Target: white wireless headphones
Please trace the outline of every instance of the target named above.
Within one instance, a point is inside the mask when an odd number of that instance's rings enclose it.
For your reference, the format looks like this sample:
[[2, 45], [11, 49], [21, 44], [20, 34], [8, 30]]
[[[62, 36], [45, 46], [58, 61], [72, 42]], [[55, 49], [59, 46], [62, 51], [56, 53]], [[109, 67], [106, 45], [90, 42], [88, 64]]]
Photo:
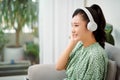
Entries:
[[87, 25], [87, 29], [92, 32], [96, 30], [97, 29], [97, 25], [94, 20], [93, 17], [89, 11], [90, 10], [88, 10], [85, 8], [81, 8], [87, 15], [90, 21], [89, 21]]

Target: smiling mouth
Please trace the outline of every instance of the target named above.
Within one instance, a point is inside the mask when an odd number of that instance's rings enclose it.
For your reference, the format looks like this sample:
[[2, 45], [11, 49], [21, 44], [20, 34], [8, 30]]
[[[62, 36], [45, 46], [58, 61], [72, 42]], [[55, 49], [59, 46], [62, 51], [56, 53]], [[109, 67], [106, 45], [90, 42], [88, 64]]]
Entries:
[[77, 34], [73, 34], [74, 39], [76, 36], [77, 38]]

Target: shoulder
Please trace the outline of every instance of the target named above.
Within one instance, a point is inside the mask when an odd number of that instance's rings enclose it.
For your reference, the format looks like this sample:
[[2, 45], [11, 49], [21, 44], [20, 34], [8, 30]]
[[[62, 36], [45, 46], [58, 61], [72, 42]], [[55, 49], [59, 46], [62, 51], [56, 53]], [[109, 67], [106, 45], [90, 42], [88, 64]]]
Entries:
[[90, 53], [91, 55], [90, 56], [96, 59], [100, 59], [107, 58], [106, 52], [105, 51], [99, 44], [98, 42], [97, 44], [92, 47], [91, 46]]

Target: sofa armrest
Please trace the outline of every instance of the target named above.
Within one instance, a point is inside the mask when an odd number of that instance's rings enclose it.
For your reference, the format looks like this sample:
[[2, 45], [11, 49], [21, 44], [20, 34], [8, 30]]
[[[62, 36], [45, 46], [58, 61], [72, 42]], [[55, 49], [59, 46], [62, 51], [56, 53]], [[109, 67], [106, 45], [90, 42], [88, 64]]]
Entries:
[[66, 71], [58, 71], [55, 69], [55, 65], [53, 64], [36, 64], [38, 65], [33, 65], [28, 68], [28, 79], [31, 80], [61, 80], [65, 78], [66, 77], [65, 72]]
[[115, 80], [117, 70], [117, 66], [116, 61], [113, 61], [109, 59], [108, 64], [108, 70], [106, 78], [106, 80]]

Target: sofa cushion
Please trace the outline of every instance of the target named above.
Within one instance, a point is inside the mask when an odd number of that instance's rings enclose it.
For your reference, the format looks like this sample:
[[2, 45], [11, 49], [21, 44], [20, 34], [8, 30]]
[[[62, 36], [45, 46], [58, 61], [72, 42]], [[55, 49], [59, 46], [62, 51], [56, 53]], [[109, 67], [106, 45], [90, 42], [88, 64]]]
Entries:
[[120, 48], [113, 46], [108, 43], [105, 43], [105, 50], [109, 58], [110, 59], [114, 61], [116, 61], [118, 67], [120, 67]]
[[28, 70], [28, 76], [30, 80], [62, 80], [66, 77], [65, 72], [66, 71], [57, 71], [55, 68], [55, 64], [37, 64], [39, 65], [30, 66]]
[[109, 58], [110, 59], [116, 62], [117, 67], [116, 78], [115, 80], [120, 80], [120, 48], [119, 48], [115, 46], [110, 45], [109, 43], [105, 43], [105, 50]]
[[117, 68], [116, 61], [109, 60], [108, 63], [108, 70], [106, 78], [108, 78], [105, 80], [115, 80]]

